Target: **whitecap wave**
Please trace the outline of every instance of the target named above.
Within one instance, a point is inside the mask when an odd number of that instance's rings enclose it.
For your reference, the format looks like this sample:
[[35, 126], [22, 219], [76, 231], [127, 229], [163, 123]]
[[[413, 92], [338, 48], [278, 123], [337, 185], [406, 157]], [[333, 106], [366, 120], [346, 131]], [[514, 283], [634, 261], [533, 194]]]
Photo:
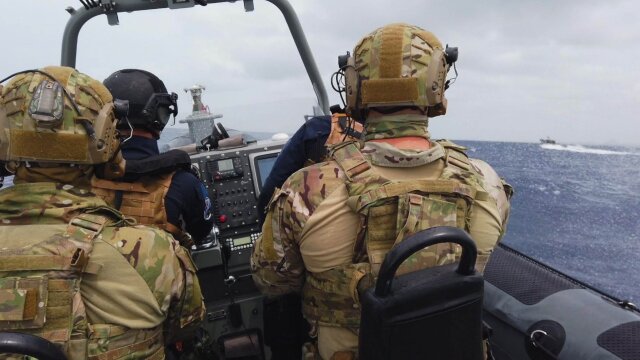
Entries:
[[640, 154], [630, 152], [609, 150], [605, 149], [592, 148], [579, 145], [571, 145], [549, 144], [540, 144], [540, 147], [544, 149], [551, 150], [567, 151], [571, 152], [582, 153], [596, 154], [605, 155], [640, 155]]

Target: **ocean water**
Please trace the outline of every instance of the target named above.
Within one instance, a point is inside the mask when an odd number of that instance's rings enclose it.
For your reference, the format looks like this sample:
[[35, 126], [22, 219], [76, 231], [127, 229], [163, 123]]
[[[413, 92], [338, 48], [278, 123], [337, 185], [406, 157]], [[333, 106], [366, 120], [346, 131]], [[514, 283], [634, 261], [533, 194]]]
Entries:
[[622, 147], [459, 141], [470, 149], [468, 155], [488, 161], [515, 189], [507, 232], [503, 240], [508, 245], [560, 271], [615, 297], [640, 302], [640, 148]]

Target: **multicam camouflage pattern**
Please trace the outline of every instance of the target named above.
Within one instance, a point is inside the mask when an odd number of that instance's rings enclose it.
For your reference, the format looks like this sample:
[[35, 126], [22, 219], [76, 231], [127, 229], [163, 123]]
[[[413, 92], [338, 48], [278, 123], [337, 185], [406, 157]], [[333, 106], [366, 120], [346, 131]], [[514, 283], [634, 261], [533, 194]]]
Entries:
[[[106, 163], [113, 159], [119, 144], [116, 134], [116, 120], [113, 113], [112, 96], [100, 82], [72, 68], [51, 66], [40, 69], [56, 79], [66, 90], [77, 106], [81, 114], [77, 113], [69, 99], [60, 92], [56, 98], [64, 110], [59, 120], [55, 119], [60, 109], [54, 109], [51, 118], [56, 121], [43, 121], [41, 115], [36, 115], [33, 110], [37, 107], [39, 91], [43, 91], [41, 84], [54, 83], [51, 79], [40, 73], [30, 72], [17, 75], [3, 88], [0, 103], [4, 116], [0, 116], [0, 159], [6, 161], [32, 161], [62, 163], [91, 164]], [[89, 128], [96, 133], [92, 135], [87, 132]], [[35, 142], [39, 146], [30, 146]]]
[[[442, 44], [434, 34], [417, 26], [407, 24], [397, 23], [381, 27], [362, 38], [354, 48], [354, 54], [356, 62], [356, 68], [363, 80], [393, 77], [425, 77], [426, 68], [430, 61], [430, 55], [433, 49], [443, 49]], [[396, 53], [383, 54], [385, 40], [389, 42], [395, 40], [401, 43], [402, 56], [395, 59]], [[385, 64], [386, 60], [399, 64], [402, 68], [390, 68]]]
[[[403, 24], [390, 24], [374, 31], [360, 40], [353, 50], [354, 66], [358, 76], [351, 76], [347, 73], [347, 88], [353, 96], [347, 98], [347, 106], [351, 112], [358, 108], [365, 108], [384, 106], [415, 106], [425, 109], [439, 105], [443, 102], [444, 84], [447, 69], [446, 64], [441, 61], [443, 48], [441, 43], [432, 33], [413, 25]], [[356, 99], [357, 94], [361, 94], [360, 99]], [[358, 89], [360, 83], [362, 88]]]
[[412, 167], [426, 165], [444, 157], [446, 152], [443, 147], [437, 143], [433, 143], [432, 147], [426, 150], [420, 150], [400, 149], [396, 148], [389, 144], [382, 142], [368, 142], [361, 151], [373, 165], [385, 167]]
[[266, 216], [261, 237], [257, 240], [251, 260], [251, 266], [254, 282], [264, 293], [270, 296], [277, 296], [293, 292], [301, 292], [305, 277], [305, 267], [296, 240], [301, 233], [307, 221], [313, 215], [318, 205], [327, 197], [328, 193], [344, 182], [345, 175], [335, 162], [323, 162], [306, 167], [290, 176], [281, 189], [276, 189], [268, 207], [269, 211]]
[[369, 274], [371, 270], [370, 263], [357, 263], [347, 265], [327, 271], [307, 276], [302, 292], [304, 297], [302, 311], [307, 319], [316, 320], [324, 324], [339, 324], [343, 326], [356, 328], [359, 326], [360, 310], [357, 290], [359, 281]]
[[[184, 335], [198, 325], [204, 314], [204, 307], [200, 290], [195, 274], [195, 268], [187, 252], [168, 234], [160, 230], [139, 226], [126, 228], [126, 220], [116, 211], [110, 208], [100, 199], [85, 190], [68, 185], [57, 185], [49, 183], [18, 184], [0, 191], [0, 231], [11, 236], [0, 236], [0, 331], [9, 330], [37, 334], [59, 345], [71, 359], [93, 358], [164, 358], [164, 342]], [[122, 325], [94, 323], [86, 314], [81, 288], [84, 274], [96, 274], [108, 270], [90, 260], [94, 238], [113, 245], [146, 283], [167, 319], [163, 326], [149, 329], [130, 329]], [[123, 308], [121, 315], [127, 319], [127, 309]], [[128, 279], [122, 279], [122, 284], [126, 284]]]
[[12, 187], [0, 191], [0, 225], [60, 224], [70, 222], [73, 218], [89, 209], [105, 208], [109, 209], [104, 202], [84, 188], [68, 185], [49, 183], [32, 183], [30, 184], [16, 184]]
[[[385, 166], [402, 167], [406, 154], [399, 150], [394, 152], [369, 142], [365, 144], [366, 153], [360, 151], [357, 143], [350, 142], [334, 147], [331, 161], [304, 168], [290, 177], [272, 199], [261, 239], [257, 242], [252, 258], [252, 268], [254, 279], [262, 291], [271, 295], [303, 291], [303, 311], [307, 318], [322, 325], [352, 327], [359, 326], [359, 314], [357, 288], [365, 283], [371, 284], [386, 253], [395, 243], [420, 230], [439, 225], [457, 226], [469, 231], [470, 213], [474, 198], [486, 193], [469, 164], [463, 152], [449, 143], [444, 146], [434, 142], [433, 150], [413, 155], [416, 159], [408, 159], [408, 166], [444, 160], [448, 164], [438, 180], [392, 181], [377, 174], [370, 165], [375, 158], [386, 159]], [[322, 201], [340, 184], [346, 184], [349, 193], [348, 206], [361, 216], [361, 230], [357, 236], [352, 263], [320, 273], [306, 272], [298, 243], [308, 221]], [[453, 262], [460, 253], [456, 245], [443, 244], [420, 251], [404, 263], [399, 273], [414, 271], [421, 268]]]
[[365, 131], [364, 140], [367, 141], [377, 139], [397, 138], [401, 137], [414, 136], [429, 139], [430, 135], [427, 129], [428, 125], [428, 118], [426, 115], [407, 114], [403, 115], [386, 115], [380, 118], [369, 118], [365, 123]]

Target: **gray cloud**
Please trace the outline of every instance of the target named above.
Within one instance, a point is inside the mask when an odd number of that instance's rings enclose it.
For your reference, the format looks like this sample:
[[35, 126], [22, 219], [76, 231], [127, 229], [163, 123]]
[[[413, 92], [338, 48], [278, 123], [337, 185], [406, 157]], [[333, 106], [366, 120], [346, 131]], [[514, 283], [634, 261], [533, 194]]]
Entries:
[[[636, 119], [640, 110], [640, 32], [636, 19], [640, 4], [634, 1], [616, 0], [605, 2], [590, 0], [545, 1], [463, 0], [441, 1], [409, 0], [321, 0], [291, 1], [297, 10], [332, 102], [340, 101], [330, 88], [330, 76], [336, 69], [337, 56], [352, 48], [361, 36], [382, 25], [399, 21], [418, 24], [434, 32], [445, 43], [460, 47], [459, 80], [448, 92], [450, 113], [431, 122], [433, 136], [463, 139], [530, 141], [549, 135], [563, 142], [582, 143], [639, 143], [640, 126]], [[121, 26], [109, 27], [104, 16], [89, 21], [81, 33], [77, 64], [79, 69], [101, 80], [119, 68], [136, 67], [156, 72], [174, 92], [195, 83], [206, 84], [205, 101], [215, 110], [225, 110], [225, 126], [245, 126], [260, 131], [277, 129], [291, 132], [299, 126], [303, 114], [311, 111], [314, 94], [282, 16], [273, 5], [256, 0], [254, 13], [245, 13], [241, 3], [219, 4], [176, 11], [163, 10], [120, 15]], [[80, 3], [69, 0], [22, 0], [0, 9], [0, 26], [5, 34], [0, 64], [3, 74], [59, 62], [61, 35], [68, 16], [63, 10], [68, 4], [78, 8]], [[183, 109], [190, 109], [189, 98], [182, 93], [180, 104]]]

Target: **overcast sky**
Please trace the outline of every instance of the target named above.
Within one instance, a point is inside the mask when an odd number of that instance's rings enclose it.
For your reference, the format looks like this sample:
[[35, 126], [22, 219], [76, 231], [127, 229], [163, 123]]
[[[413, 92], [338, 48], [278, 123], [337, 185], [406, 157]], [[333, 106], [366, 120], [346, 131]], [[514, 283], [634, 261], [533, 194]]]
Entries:
[[[549, 136], [563, 143], [640, 145], [640, 26], [637, 21], [640, 5], [637, 0], [620, 1], [570, 0], [560, 1], [526, 0], [444, 1], [408, 0], [289, 0], [297, 11], [332, 103], [340, 102], [330, 86], [330, 77], [337, 67], [337, 56], [351, 49], [361, 37], [377, 27], [394, 22], [413, 23], [434, 32], [442, 41], [460, 49], [458, 81], [447, 93], [449, 104], [448, 115], [431, 120], [431, 134], [437, 138], [536, 142], [539, 138]], [[207, 86], [203, 101], [214, 111], [224, 113], [222, 123], [228, 128], [293, 132], [313, 109], [314, 93], [283, 18], [275, 6], [263, 0], [255, 0], [255, 12], [245, 14], [242, 2], [217, 4], [180, 10], [165, 9], [120, 15], [120, 26], [110, 27], [104, 15], [90, 20], [80, 33], [77, 64], [79, 70], [101, 80], [119, 68], [141, 68], [154, 72], [174, 91], [180, 94], [181, 118], [190, 112], [190, 97], [181, 90], [197, 82]], [[3, 35], [0, 53], [0, 78], [20, 70], [59, 63], [61, 38], [68, 15], [63, 9], [68, 6], [81, 7], [75, 0], [21, 0], [1, 2], [0, 25]]]

